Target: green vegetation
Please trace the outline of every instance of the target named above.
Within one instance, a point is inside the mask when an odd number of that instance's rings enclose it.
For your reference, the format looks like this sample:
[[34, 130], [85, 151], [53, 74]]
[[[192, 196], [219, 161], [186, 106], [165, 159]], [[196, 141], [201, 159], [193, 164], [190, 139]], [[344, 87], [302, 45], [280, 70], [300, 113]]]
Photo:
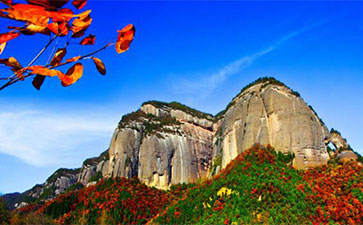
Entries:
[[52, 186], [47, 186], [43, 187], [43, 190], [39, 197], [39, 199], [44, 199], [44, 200], [53, 198], [55, 195], [55, 190], [56, 190], [55, 186], [51, 185]]
[[10, 221], [10, 213], [7, 209], [2, 197], [0, 197], [0, 224], [8, 224]]
[[213, 162], [212, 167], [210, 171], [210, 173], [212, 176], [216, 174], [217, 167], [219, 166], [221, 169], [222, 158], [222, 154], [220, 154], [222, 153], [218, 154], [215, 158]]
[[85, 187], [84, 186], [82, 183], [76, 182], [78, 183], [73, 184], [67, 188], [65, 192], [67, 192], [79, 190]]
[[83, 164], [82, 168], [83, 167], [86, 165], [92, 165], [97, 164], [102, 161], [107, 161], [109, 158], [108, 148], [107, 150], [103, 152], [97, 157], [90, 158], [86, 159], [83, 163]]
[[305, 198], [303, 193], [296, 189], [296, 185], [302, 178], [300, 172], [287, 165], [291, 163], [294, 156], [291, 154], [276, 153], [271, 147], [264, 148], [256, 146], [239, 156], [234, 160], [220, 173], [211, 180], [208, 180], [203, 183], [188, 190], [186, 196], [170, 207], [154, 221], [158, 224], [252, 224], [260, 223], [281, 224], [302, 224], [308, 222], [309, 218], [313, 211], [306, 202], [300, 200]]
[[102, 173], [101, 171], [97, 171], [90, 179], [89, 182], [97, 181], [95, 182], [97, 182], [103, 178]]
[[169, 207], [152, 222], [156, 224], [362, 224], [363, 220], [363, 184], [361, 180], [363, 176], [363, 169], [355, 162], [338, 163], [302, 171], [298, 171], [291, 166], [294, 155], [275, 152], [273, 148], [255, 145], [234, 159], [228, 166], [212, 179], [188, 189], [179, 201]]
[[206, 113], [202, 112], [192, 108], [180, 103], [176, 102], [172, 102], [168, 103], [159, 101], [152, 100], [154, 101], [148, 101], [143, 103], [142, 106], [148, 104], [150, 104], [158, 108], [168, 107], [176, 110], [180, 110], [185, 112], [191, 115], [196, 117], [213, 121], [214, 118], [213, 115]]
[[128, 124], [133, 121], [138, 122], [142, 122], [145, 117], [147, 118], [147, 116], [143, 111], [139, 110], [136, 111], [128, 114], [123, 115], [120, 122], [119, 121], [118, 128], [123, 128]]
[[148, 187], [136, 178], [129, 179], [121, 178], [110, 179], [103, 179], [95, 185], [74, 192], [70, 192], [60, 195], [55, 199], [46, 203], [43, 207], [38, 210], [38, 213], [42, 213], [56, 220], [60, 224], [144, 224], [158, 213], [169, 203], [175, 198], [172, 196], [180, 196], [177, 191], [183, 189], [183, 187], [174, 187], [173, 195], [157, 189]]
[[169, 116], [165, 116], [163, 117], [152, 117], [147, 120], [146, 119], [143, 123], [144, 129], [145, 134], [154, 134], [157, 132], [163, 132], [174, 133], [174, 131], [170, 129], [165, 127], [166, 126], [177, 126], [182, 124], [173, 117]]
[[[238, 156], [219, 173], [211, 179], [204, 180], [196, 184], [186, 184], [172, 185], [168, 191], [164, 191], [149, 187], [141, 183], [137, 178], [127, 179], [123, 178], [109, 179], [102, 179], [95, 185], [73, 191], [69, 191], [42, 205], [30, 205], [21, 210], [17, 210], [16, 216], [25, 212], [30, 213], [44, 214], [54, 219], [59, 224], [144, 224], [148, 222], [152, 224], [317, 224], [363, 224], [363, 167], [353, 161], [337, 162], [303, 171], [293, 169], [292, 164], [295, 154], [277, 152], [270, 146], [255, 145]], [[221, 165], [221, 155], [215, 158], [213, 166]]]
[[125, 166], [124, 164], [125, 168], [126, 168], [126, 167], [131, 165], [132, 163], [131, 159], [127, 154], [125, 160]]
[[11, 224], [14, 225], [54, 225], [56, 224], [52, 219], [45, 215], [32, 212], [32, 213], [22, 215], [16, 214], [12, 217]]
[[73, 169], [61, 168], [57, 170], [45, 181], [49, 184], [55, 182], [60, 176], [64, 176], [68, 174], [70, 174], [74, 175], [80, 172], [81, 168]]

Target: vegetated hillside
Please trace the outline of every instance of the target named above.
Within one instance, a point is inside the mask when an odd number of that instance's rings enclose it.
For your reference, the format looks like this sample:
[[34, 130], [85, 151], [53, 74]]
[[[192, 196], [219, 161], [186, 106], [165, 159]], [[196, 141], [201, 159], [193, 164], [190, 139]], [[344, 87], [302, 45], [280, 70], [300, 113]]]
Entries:
[[123, 178], [108, 178], [102, 180], [95, 185], [74, 191], [69, 191], [56, 197], [56, 198], [46, 203], [42, 206], [36, 205], [28, 205], [26, 210], [19, 211], [36, 211], [40, 214], [44, 214], [53, 219], [59, 224], [144, 224], [158, 213], [172, 201], [179, 198], [180, 192], [187, 185], [179, 185], [174, 187], [173, 191], [168, 192], [149, 187], [142, 183], [136, 178], [129, 179]]
[[141, 224], [145, 223], [154, 224], [251, 224], [259, 223], [278, 224], [334, 223], [343, 224], [363, 224], [363, 170], [361, 165], [353, 161], [346, 161], [342, 163], [332, 160], [328, 165], [303, 171], [296, 170], [291, 165], [293, 155], [277, 152], [271, 147], [255, 146], [241, 154], [223, 170], [213, 178], [193, 185], [181, 185], [173, 186], [168, 192], [149, 187], [141, 183], [135, 178], [131, 179], [119, 178], [102, 180], [95, 185], [75, 191], [69, 191], [44, 204], [41, 208], [37, 205], [30, 205], [24, 208], [23, 212], [35, 211], [49, 216], [61, 224], [111, 224], [126, 223]]
[[298, 93], [289, 88], [281, 82], [271, 77], [263, 77], [244, 87], [238, 95], [234, 97], [223, 112], [215, 116], [197, 110], [176, 102], [147, 101], [143, 103], [137, 111], [124, 115], [114, 131], [109, 148], [97, 157], [93, 157], [85, 160], [81, 168], [77, 169], [61, 169], [55, 172], [45, 183], [36, 185], [31, 189], [19, 195], [9, 195], [4, 198], [8, 206], [14, 208], [17, 202], [17, 207], [36, 201], [50, 200], [74, 184], [78, 182], [85, 186], [95, 183], [105, 177], [119, 177], [130, 178], [137, 176], [141, 182], [162, 189], [167, 189], [176, 184], [189, 183], [195, 183], [199, 180], [209, 178], [227, 166], [229, 162], [255, 143], [274, 146], [282, 152], [291, 152], [295, 154], [294, 164], [295, 168], [304, 169], [315, 166], [320, 166], [327, 163], [331, 156], [327, 149], [327, 144], [332, 143], [337, 151], [335, 155], [341, 158], [359, 158], [350, 148], [340, 133], [334, 130], [330, 133], [328, 129], [312, 108], [302, 99]]
[[255, 146], [241, 154], [216, 176], [212, 180], [208, 180], [188, 190], [184, 197], [175, 204], [171, 205], [152, 221], [153, 224], [248, 224], [262, 223], [277, 224], [333, 223], [346, 224], [363, 224], [363, 185], [362, 181], [363, 175], [362, 166], [354, 162], [347, 162], [343, 164], [332, 163], [328, 165], [304, 171], [298, 171], [289, 165], [292, 159], [292, 155], [285, 155], [281, 153], [276, 153], [272, 147], [265, 148], [255, 145]]

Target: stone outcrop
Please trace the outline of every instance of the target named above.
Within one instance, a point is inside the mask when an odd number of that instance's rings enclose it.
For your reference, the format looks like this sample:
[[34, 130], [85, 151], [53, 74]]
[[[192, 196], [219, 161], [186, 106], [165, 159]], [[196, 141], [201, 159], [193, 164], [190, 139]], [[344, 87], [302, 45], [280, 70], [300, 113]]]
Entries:
[[358, 158], [358, 157], [353, 151], [349, 150], [345, 150], [343, 151], [338, 154], [337, 153], [337, 157], [339, 161], [348, 161], [352, 160], [356, 161]]
[[62, 168], [60, 169], [59, 169], [50, 176], [45, 183], [36, 185], [31, 189], [23, 194], [25, 194], [24, 200], [25, 199], [29, 199], [27, 200], [36, 199], [43, 199], [45, 200], [54, 198], [57, 195], [63, 192], [72, 185], [76, 183], [78, 178], [78, 175], [80, 171], [80, 169], [70, 169]]
[[8, 201], [12, 203], [11, 208], [13, 208], [16, 202], [19, 206], [24, 205], [20, 203], [25, 203], [33, 201], [34, 199], [45, 200], [53, 199], [57, 195], [62, 193], [72, 186], [72, 185], [76, 185], [75, 188], [80, 188], [89, 184], [89, 183], [96, 182], [107, 175], [108, 169], [108, 150], [105, 150], [100, 156], [87, 159], [83, 162], [83, 166], [81, 168], [73, 169], [69, 169], [63, 168], [59, 169], [55, 172], [47, 179], [45, 183], [36, 185], [29, 190], [19, 194], [14, 201]]
[[291, 152], [295, 154], [294, 167], [301, 169], [326, 164], [329, 159], [327, 145], [332, 142], [337, 150], [334, 154], [339, 159], [357, 159], [353, 151], [343, 151], [351, 149], [339, 132], [334, 130], [330, 132], [312, 108], [295, 92], [282, 83], [272, 78], [262, 78], [245, 87], [232, 101], [225, 110], [215, 116], [198, 111], [176, 102], [167, 103], [155, 101], [144, 102], [139, 110], [123, 116], [113, 134], [109, 150], [104, 152], [99, 156], [85, 160], [81, 168], [73, 170], [61, 169], [55, 172], [44, 184], [38, 185], [17, 197], [22, 200], [29, 198], [38, 198], [49, 199], [62, 192], [77, 182], [82, 186], [90, 186], [103, 177], [125, 177], [130, 178], [136, 176], [144, 183], [159, 188], [167, 188], [173, 184], [196, 182], [200, 178], [211, 176], [219, 171], [238, 155], [256, 143], [273, 146], [276, 150], [284, 152]]
[[345, 150], [350, 149], [350, 147], [347, 143], [346, 139], [345, 139], [342, 137], [340, 132], [336, 130], [332, 129], [331, 130], [329, 134], [325, 139], [324, 141], [327, 146], [330, 143], [332, 143], [336, 151], [337, 150]]
[[78, 182], [85, 186], [90, 182], [97, 181], [103, 177], [106, 177], [108, 172], [108, 166], [109, 162], [108, 158], [109, 158], [108, 150], [107, 150], [100, 154], [102, 155], [96, 157], [90, 158], [84, 161], [82, 167], [78, 176], [77, 182]]
[[308, 167], [321, 165], [327, 163], [329, 157], [324, 140], [329, 133], [326, 127], [311, 108], [303, 100], [298, 93], [291, 90], [281, 83], [273, 79], [266, 79], [258, 81], [244, 89], [240, 94], [236, 96], [224, 112], [220, 116], [221, 120], [217, 137], [221, 143], [214, 149], [214, 155], [222, 154], [222, 167], [224, 167], [239, 154], [256, 143], [273, 146], [276, 149], [283, 152], [293, 152], [295, 155], [294, 166], [300, 169], [304, 169]]
[[165, 103], [153, 101], [145, 103], [137, 112], [124, 116], [114, 133], [111, 143], [109, 153], [110, 161], [109, 166], [108, 175], [114, 177], [129, 177], [137, 176], [144, 183], [160, 188], [167, 188], [170, 184], [187, 183], [194, 182], [201, 178], [205, 177], [212, 162], [213, 120], [212, 116], [192, 109], [178, 103]]

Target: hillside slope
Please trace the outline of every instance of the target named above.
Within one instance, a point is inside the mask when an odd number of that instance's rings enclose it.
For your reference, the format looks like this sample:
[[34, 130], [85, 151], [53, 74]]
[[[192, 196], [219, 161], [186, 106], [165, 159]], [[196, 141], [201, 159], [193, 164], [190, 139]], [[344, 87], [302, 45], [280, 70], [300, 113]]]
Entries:
[[171, 205], [158, 216], [148, 223], [153, 224], [254, 224], [258, 223], [271, 224], [305, 224], [314, 223], [363, 224], [363, 170], [362, 165], [354, 161], [337, 164], [333, 163], [304, 171], [300, 171], [290, 166], [293, 158], [291, 154], [287, 155], [275, 152], [273, 148], [256, 145], [241, 154], [227, 165], [225, 169], [215, 177], [189, 189], [177, 203]]
[[331, 142], [339, 151], [333, 154], [344, 158], [357, 158], [339, 132], [334, 131], [330, 132], [312, 108], [294, 91], [281, 82], [273, 78], [261, 78], [244, 87], [241, 91], [222, 112], [214, 116], [197, 110], [176, 102], [167, 103], [158, 101], [150, 101], [143, 103], [137, 111], [124, 115], [117, 126], [111, 139], [110, 148], [96, 157], [85, 160], [81, 168], [73, 170], [69, 169], [62, 169], [51, 176], [51, 182], [47, 181], [22, 194], [17, 200], [27, 202], [34, 200], [51, 199], [63, 192], [69, 187], [78, 183], [84, 186], [90, 185], [105, 177], [123, 177], [127, 178], [138, 177], [141, 182], [160, 189], [167, 189], [176, 184], [193, 183], [201, 179], [206, 179], [217, 173], [239, 154], [256, 143], [274, 146], [278, 150], [285, 153], [295, 153], [295, 159], [293, 163], [294, 168], [304, 169], [326, 164], [331, 156], [328, 152], [327, 145]]
[[202, 181], [197, 184], [172, 186], [170, 190], [164, 191], [149, 187], [142, 183], [137, 179], [111, 178], [103, 179], [95, 185], [75, 191], [71, 190], [42, 205], [37, 204], [29, 205], [17, 211], [23, 218], [33, 211], [43, 217], [49, 216], [59, 224], [117, 224], [121, 223], [136, 224], [252, 224], [260, 223], [267, 224], [332, 224], [363, 224], [363, 166], [353, 160], [340, 162], [332, 160], [329, 164], [304, 171], [295, 169], [291, 166], [294, 155], [277, 152], [271, 147], [255, 145], [248, 149], [227, 165], [225, 169], [211, 179]]

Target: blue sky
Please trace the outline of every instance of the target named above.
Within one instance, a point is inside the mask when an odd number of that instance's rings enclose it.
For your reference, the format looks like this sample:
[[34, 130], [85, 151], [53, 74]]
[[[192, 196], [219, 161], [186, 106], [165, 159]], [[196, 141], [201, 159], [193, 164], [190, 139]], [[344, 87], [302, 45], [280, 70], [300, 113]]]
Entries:
[[[274, 76], [301, 94], [305, 101], [313, 107], [329, 128], [338, 129], [356, 151], [363, 153], [363, 142], [362, 133], [363, 96], [361, 92], [363, 80], [363, 17], [363, 2], [317, 2], [313, 1], [247, 2], [193, 2], [89, 1], [84, 9], [92, 9], [93, 22], [87, 33], [96, 35], [96, 45], [80, 48], [75, 44], [68, 49], [69, 57], [91, 51], [117, 37], [116, 31], [131, 22], [136, 28], [136, 35], [129, 51], [118, 55], [112, 47], [96, 55], [105, 62], [107, 70], [106, 76], [99, 75], [91, 61], [85, 61], [84, 75], [77, 83], [66, 88], [62, 87], [57, 78], [47, 79], [40, 91], [34, 90], [30, 80], [21, 82], [0, 91], [0, 192], [24, 191], [37, 183], [42, 183], [58, 167], [79, 167], [85, 158], [97, 155], [107, 149], [114, 129], [123, 114], [134, 111], [146, 100], [178, 101], [200, 110], [214, 114], [222, 110], [245, 85], [261, 76]], [[47, 41], [47, 36], [21, 36], [9, 42], [1, 58], [14, 56], [24, 65], [31, 60]], [[0, 33], [7, 32], [4, 25], [12, 25], [8, 20], [0, 19]], [[46, 61], [46, 56], [40, 59], [39, 63]], [[6, 73], [5, 69], [0, 67], [1, 73]]]

